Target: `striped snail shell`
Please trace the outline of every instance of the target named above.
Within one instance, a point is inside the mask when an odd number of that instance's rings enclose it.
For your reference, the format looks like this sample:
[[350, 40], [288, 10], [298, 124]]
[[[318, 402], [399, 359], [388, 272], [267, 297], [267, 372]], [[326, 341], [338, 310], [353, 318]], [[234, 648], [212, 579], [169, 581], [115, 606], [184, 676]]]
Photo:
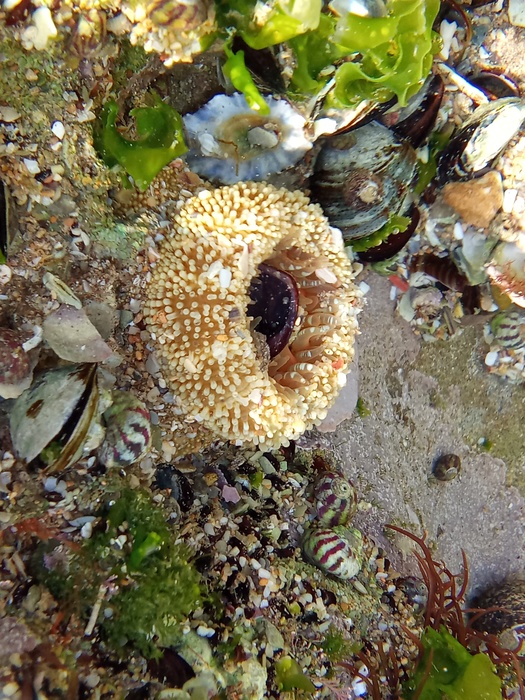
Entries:
[[144, 403], [129, 392], [114, 391], [113, 396], [113, 404], [104, 412], [103, 416], [106, 426], [106, 434], [98, 454], [100, 461], [107, 467], [121, 467], [128, 466], [142, 459], [150, 448], [151, 440], [151, 430], [150, 415]]
[[505, 349], [520, 350], [525, 348], [525, 313], [515, 310], [509, 310], [497, 314], [492, 320], [490, 327], [495, 343], [500, 347]]
[[309, 562], [326, 573], [343, 580], [348, 580], [356, 576], [361, 568], [360, 546], [362, 541], [362, 535], [356, 530], [347, 530], [343, 528], [334, 529], [321, 527], [310, 527], [305, 531], [302, 542], [302, 550], [305, 557]]
[[357, 495], [352, 483], [341, 475], [335, 472], [328, 472], [322, 475], [315, 488], [316, 509], [318, 518], [321, 525], [328, 527], [332, 527], [340, 525], [345, 525], [355, 513], [357, 508]]

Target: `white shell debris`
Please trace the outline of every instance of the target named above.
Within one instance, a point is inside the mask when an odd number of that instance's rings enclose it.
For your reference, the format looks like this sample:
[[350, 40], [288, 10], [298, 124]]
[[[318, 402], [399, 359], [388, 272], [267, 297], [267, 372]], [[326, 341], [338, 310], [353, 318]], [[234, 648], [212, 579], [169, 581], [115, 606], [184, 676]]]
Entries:
[[491, 352], [488, 352], [485, 358], [485, 364], [490, 367], [494, 366], [497, 361], [498, 357], [498, 352], [494, 351], [489, 351]]
[[49, 272], [46, 272], [43, 277], [43, 283], [56, 299], [61, 302], [78, 309], [82, 309], [82, 304], [80, 300], [69, 287], [60, 278]]
[[29, 49], [33, 48], [37, 50], [43, 50], [46, 46], [49, 39], [57, 36], [57, 29], [54, 23], [50, 9], [47, 7], [39, 7], [33, 12], [31, 17], [33, 24], [26, 28], [22, 35], [22, 41], [25, 49]]
[[27, 169], [30, 174], [35, 175], [39, 173], [40, 171], [40, 167], [37, 161], [33, 159], [23, 158], [23, 162]]
[[95, 327], [82, 309], [77, 309], [67, 306], [61, 306], [58, 310], [47, 316], [43, 323], [44, 339], [58, 356], [62, 359], [77, 363], [88, 362], [101, 362], [108, 359], [112, 355], [112, 351], [104, 341]]
[[64, 124], [60, 121], [54, 121], [51, 127], [51, 130], [56, 137], [61, 140], [62, 140], [65, 134], [65, 128]]
[[509, 16], [509, 20], [512, 25], [520, 27], [525, 27], [525, 0], [509, 0], [508, 12]]

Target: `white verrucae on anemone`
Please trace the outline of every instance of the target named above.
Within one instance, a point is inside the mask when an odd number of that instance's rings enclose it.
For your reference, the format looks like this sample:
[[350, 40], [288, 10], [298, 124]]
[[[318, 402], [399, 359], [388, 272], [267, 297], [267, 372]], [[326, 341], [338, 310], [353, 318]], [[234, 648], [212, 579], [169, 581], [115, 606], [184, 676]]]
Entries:
[[[241, 183], [210, 191], [204, 191], [186, 202], [173, 222], [173, 234], [162, 243], [160, 258], [151, 273], [144, 313], [165, 376], [184, 414], [207, 429], [211, 440], [218, 439], [270, 449], [294, 439], [323, 419], [346, 379], [345, 373], [351, 360], [361, 295], [354, 283], [351, 265], [345, 253], [341, 232], [331, 227], [319, 208], [300, 192], [291, 192], [262, 183]], [[250, 316], [250, 290], [262, 263], [292, 278], [298, 294], [298, 312], [288, 342], [273, 358], [265, 350], [264, 336], [253, 329], [258, 321]], [[193, 451], [189, 443], [185, 452]]]
[[198, 111], [183, 117], [189, 149], [186, 159], [190, 168], [200, 175], [218, 183], [227, 184], [249, 180], [260, 181], [297, 163], [313, 145], [305, 136], [305, 119], [286, 100], [269, 97], [264, 98], [270, 110], [269, 114], [262, 115], [250, 109], [242, 93], [230, 95], [217, 95]]

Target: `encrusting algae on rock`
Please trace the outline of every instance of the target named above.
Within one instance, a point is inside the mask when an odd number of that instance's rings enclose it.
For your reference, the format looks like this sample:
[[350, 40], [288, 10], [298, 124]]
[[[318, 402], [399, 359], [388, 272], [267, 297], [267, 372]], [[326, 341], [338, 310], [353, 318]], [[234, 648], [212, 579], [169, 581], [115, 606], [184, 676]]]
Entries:
[[[353, 281], [352, 267], [346, 255], [341, 234], [302, 193], [278, 189], [266, 184], [241, 183], [211, 191], [203, 191], [186, 202], [173, 222], [172, 235], [164, 241], [148, 287], [144, 314], [166, 377], [185, 416], [210, 432], [210, 442], [216, 439], [269, 449], [288, 443], [322, 420], [346, 380], [345, 374], [352, 357], [361, 294]], [[255, 329], [262, 319], [250, 317], [250, 288], [262, 263], [290, 276], [298, 293], [298, 312], [288, 344], [271, 358], [264, 336]]]

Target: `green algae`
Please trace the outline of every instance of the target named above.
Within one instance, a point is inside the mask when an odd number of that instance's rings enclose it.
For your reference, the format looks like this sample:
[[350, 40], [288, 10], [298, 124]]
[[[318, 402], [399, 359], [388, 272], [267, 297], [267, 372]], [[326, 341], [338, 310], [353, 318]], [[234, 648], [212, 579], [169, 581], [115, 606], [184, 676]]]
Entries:
[[418, 697], [422, 700], [501, 700], [501, 681], [496, 674], [494, 666], [486, 654], [480, 653], [473, 655], [442, 626], [439, 631], [428, 627], [420, 639], [424, 652], [412, 677], [406, 685], [405, 691], [407, 700]]
[[132, 178], [139, 190], [145, 191], [162, 168], [187, 150], [184, 140], [182, 128], [182, 119], [179, 113], [154, 94], [152, 97], [153, 105], [135, 108], [130, 111], [130, 116], [135, 118], [136, 140], [127, 139], [116, 129], [116, 122], [119, 110], [117, 103], [113, 100], [108, 101], [104, 106], [94, 127], [94, 146], [108, 167], [121, 166]]
[[176, 643], [182, 637], [181, 624], [189, 613], [201, 604], [203, 599], [200, 584], [200, 576], [192, 563], [192, 552], [185, 544], [177, 542], [177, 535], [168, 526], [163, 512], [146, 491], [123, 487], [114, 494], [106, 511], [100, 514], [100, 527], [79, 548], [67, 547], [54, 540], [40, 544], [32, 560], [32, 573], [61, 603], [64, 610], [88, 619], [101, 592], [106, 601], [104, 605], [106, 613], [98, 620], [107, 646], [119, 655], [125, 655], [130, 648], [149, 658], [161, 656], [163, 647]]
[[284, 692], [289, 692], [295, 690], [303, 690], [312, 693], [316, 691], [316, 688], [312, 682], [302, 670], [300, 666], [296, 660], [289, 656], [285, 656], [275, 663], [275, 667], [276, 682], [280, 690]]
[[263, 115], [270, 114], [270, 108], [259, 91], [246, 66], [244, 56], [244, 51], [233, 52], [226, 44], [224, 49], [227, 59], [222, 69], [225, 75], [236, 89], [242, 92], [250, 109], [254, 110]]

